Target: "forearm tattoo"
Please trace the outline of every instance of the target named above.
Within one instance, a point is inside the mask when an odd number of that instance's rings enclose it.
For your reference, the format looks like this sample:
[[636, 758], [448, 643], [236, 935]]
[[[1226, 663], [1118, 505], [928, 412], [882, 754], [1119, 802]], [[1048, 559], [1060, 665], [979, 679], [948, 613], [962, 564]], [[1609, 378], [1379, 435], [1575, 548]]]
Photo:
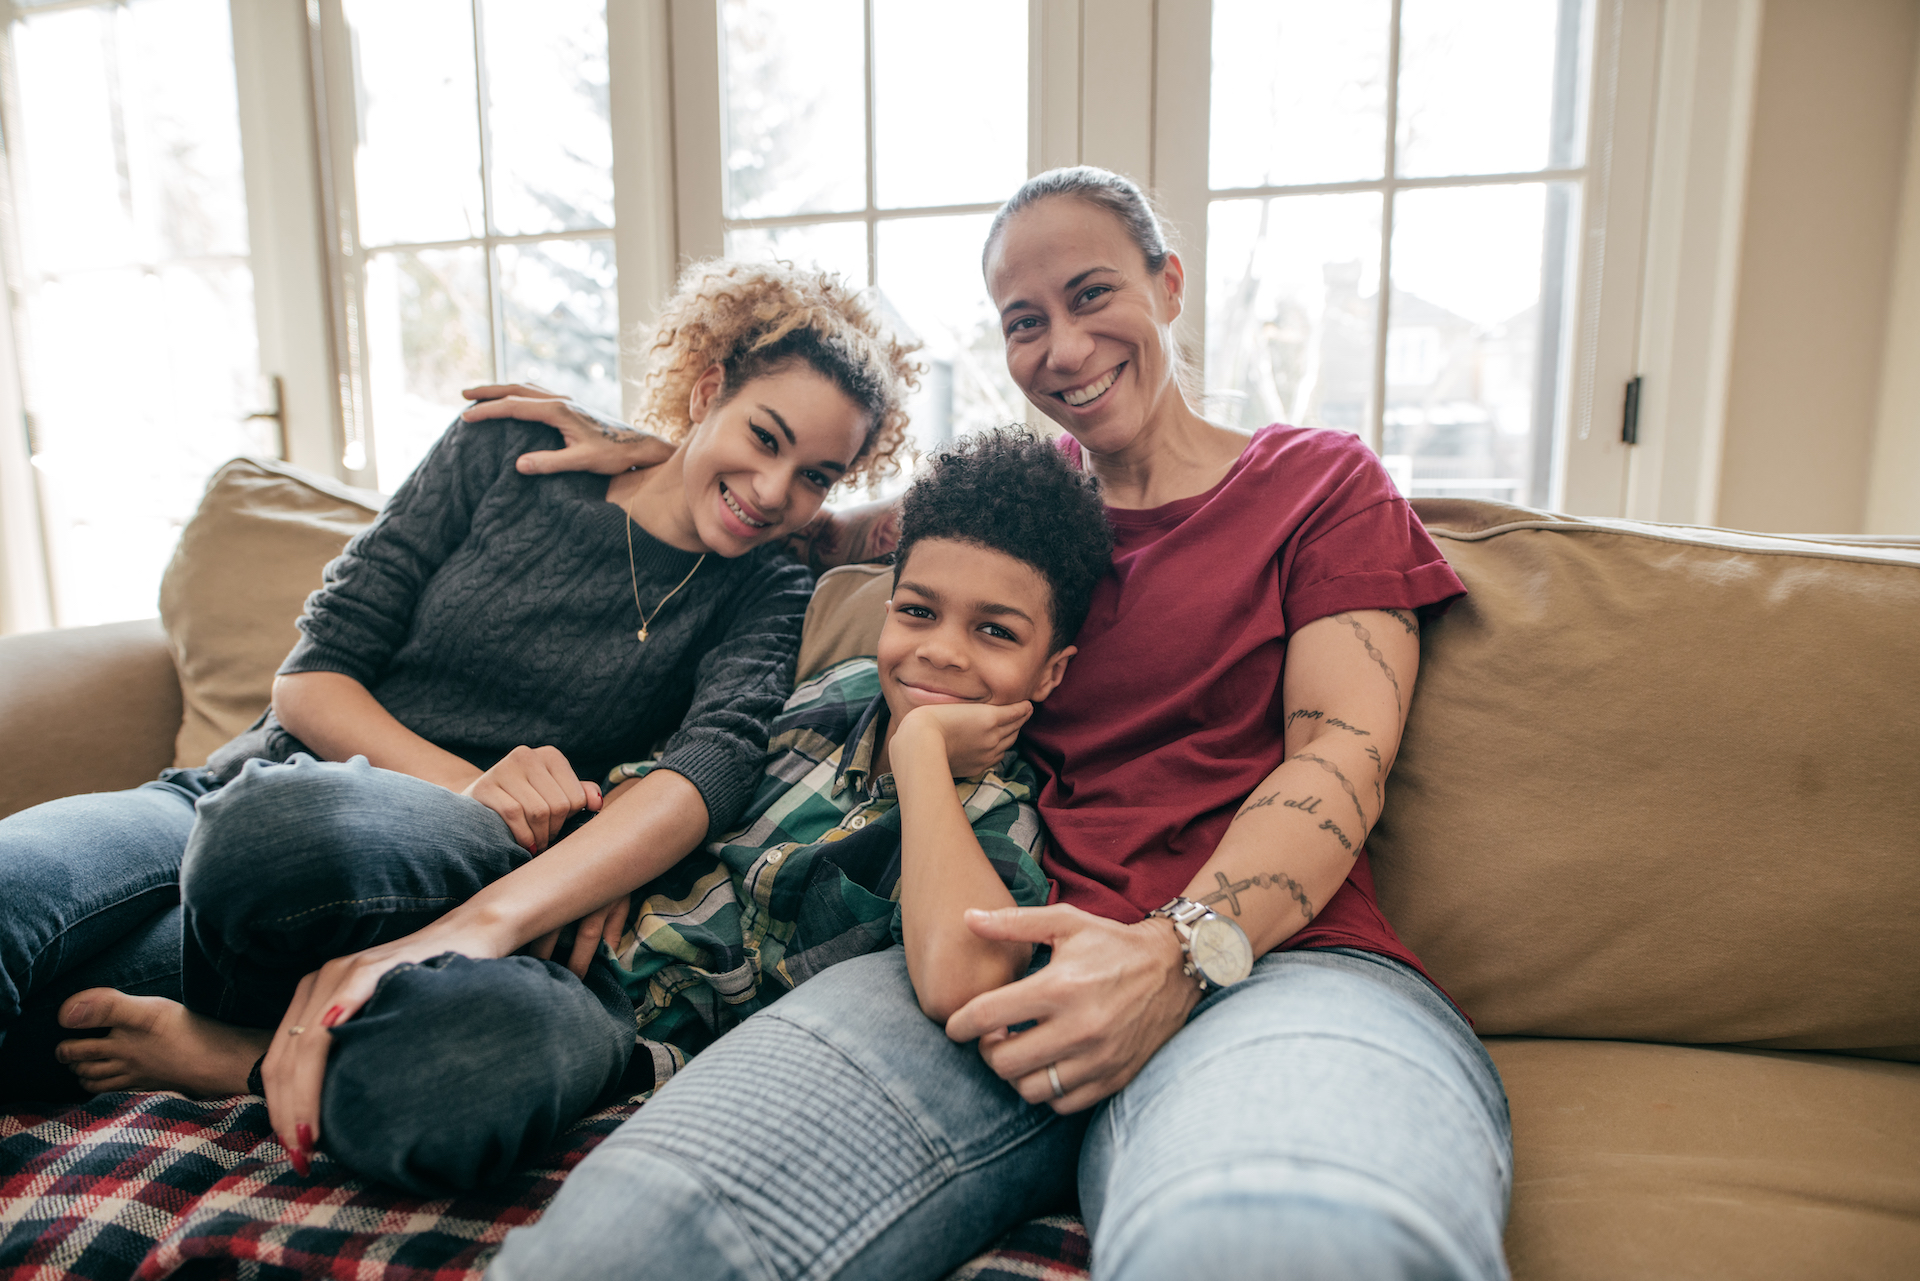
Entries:
[[1298, 753], [1290, 759], [1315, 763], [1324, 770], [1332, 774], [1349, 796], [1360, 819], [1362, 830], [1367, 826], [1368, 819], [1355, 788], [1337, 765], [1323, 757], [1309, 753]]
[[1319, 823], [1319, 830], [1329, 831], [1338, 841], [1344, 850], [1351, 856], [1354, 852], [1352, 843], [1345, 834], [1330, 818]]
[[1353, 616], [1346, 614], [1334, 616], [1348, 625], [1365, 648], [1368, 655], [1385, 674], [1393, 689], [1398, 715], [1404, 720], [1405, 707], [1397, 677], [1384, 655], [1373, 643], [1370, 631]]
[[1241, 915], [1240, 894], [1251, 889], [1278, 888], [1286, 890], [1296, 903], [1306, 921], [1310, 923], [1315, 916], [1315, 909], [1303, 886], [1291, 876], [1281, 872], [1256, 874], [1238, 881], [1230, 881], [1225, 873], [1215, 872], [1215, 877], [1219, 887], [1218, 891], [1199, 900], [1202, 904], [1209, 905], [1226, 902], [1235, 918]]
[[1418, 635], [1418, 627], [1416, 619], [1411, 615], [1404, 611], [1396, 609], [1382, 611], [1393, 618], [1401, 624], [1409, 635]]

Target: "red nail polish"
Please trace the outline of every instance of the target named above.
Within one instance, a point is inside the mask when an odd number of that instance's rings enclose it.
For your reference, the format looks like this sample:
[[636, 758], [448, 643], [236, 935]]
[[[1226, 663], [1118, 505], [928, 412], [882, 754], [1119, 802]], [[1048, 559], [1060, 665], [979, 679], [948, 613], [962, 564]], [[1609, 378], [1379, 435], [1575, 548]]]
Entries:
[[294, 1171], [302, 1177], [307, 1177], [310, 1173], [310, 1163], [307, 1153], [303, 1150], [297, 1148], [289, 1151], [289, 1158]]
[[312, 1147], [312, 1134], [310, 1125], [303, 1123], [296, 1125], [296, 1134], [300, 1151], [310, 1151]]
[[340, 1020], [344, 1012], [343, 1007], [336, 1005], [327, 1010], [321, 1021], [322, 1027], [331, 1028]]

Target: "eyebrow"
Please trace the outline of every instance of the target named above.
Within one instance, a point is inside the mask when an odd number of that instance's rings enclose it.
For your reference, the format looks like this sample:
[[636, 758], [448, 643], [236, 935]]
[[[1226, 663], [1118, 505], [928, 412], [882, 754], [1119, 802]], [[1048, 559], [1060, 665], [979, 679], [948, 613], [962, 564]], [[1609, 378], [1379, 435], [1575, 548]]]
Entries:
[[[1100, 272], [1115, 272], [1117, 268], [1100, 265], [1088, 269], [1069, 279], [1065, 284], [1065, 289], [1069, 292], [1076, 288], [1089, 277]], [[999, 314], [1003, 317], [1012, 311], [1024, 307], [1030, 307], [1034, 305], [1024, 299], [1016, 299], [1000, 309]]]
[[[770, 405], [761, 402], [756, 407], [773, 419], [786, 437], [790, 445], [797, 447], [797, 437], [782, 415]], [[846, 464], [828, 459], [815, 464], [822, 469], [829, 469], [844, 476], [848, 469]]]
[[[972, 606], [974, 611], [991, 617], [1013, 616], [1021, 619], [1034, 626], [1034, 619], [1023, 610], [1011, 605], [989, 601], [979, 601]], [[944, 598], [939, 592], [923, 584], [903, 580], [898, 587], [917, 594], [935, 603], [944, 603]]]

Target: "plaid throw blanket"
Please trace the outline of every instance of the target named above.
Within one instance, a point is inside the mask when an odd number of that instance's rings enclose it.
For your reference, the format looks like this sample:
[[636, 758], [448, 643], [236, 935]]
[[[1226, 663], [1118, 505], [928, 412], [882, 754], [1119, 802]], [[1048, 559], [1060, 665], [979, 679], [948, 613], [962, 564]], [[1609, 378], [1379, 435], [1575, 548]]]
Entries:
[[[537, 1165], [484, 1192], [455, 1199], [421, 1200], [353, 1180], [324, 1156], [316, 1159], [310, 1179], [295, 1175], [271, 1132], [263, 1100], [250, 1096], [195, 1102], [174, 1094], [114, 1094], [53, 1112], [0, 1114], [0, 1276], [19, 1281], [111, 1281], [179, 1277], [280, 1281], [284, 1278], [340, 1278], [344, 1281], [478, 1281], [507, 1231], [536, 1220], [569, 1170], [640, 1105], [630, 1102], [582, 1119]], [[1028, 1222], [953, 1275], [956, 1281], [1081, 1281], [1087, 1276], [1088, 1241], [1077, 1219], [1058, 1217]]]

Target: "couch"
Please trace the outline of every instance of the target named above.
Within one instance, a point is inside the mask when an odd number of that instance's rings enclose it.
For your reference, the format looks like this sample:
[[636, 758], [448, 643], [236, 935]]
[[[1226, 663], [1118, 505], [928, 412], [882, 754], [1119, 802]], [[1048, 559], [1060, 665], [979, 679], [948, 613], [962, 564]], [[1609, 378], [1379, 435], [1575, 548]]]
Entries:
[[[1514, 1113], [1515, 1183], [1506, 1246], [1514, 1276], [1530, 1281], [1639, 1277], [1920, 1277], [1920, 541], [1791, 537], [1571, 517], [1488, 502], [1421, 499], [1414, 506], [1471, 593], [1423, 634], [1419, 690], [1371, 850], [1383, 909], [1432, 973], [1473, 1017], [1504, 1077]], [[159, 620], [0, 638], [0, 814], [68, 793], [131, 786], [171, 763], [193, 764], [256, 714], [318, 568], [376, 511], [378, 498], [274, 463], [237, 459], [214, 478], [166, 576]], [[302, 1192], [262, 1136], [249, 1186], [291, 1189], [252, 1213], [281, 1221], [245, 1234], [251, 1258], [327, 1204], [375, 1206], [338, 1245], [341, 1275], [413, 1275], [392, 1260], [424, 1259], [381, 1238], [460, 1207], [391, 1205], [347, 1179]], [[100, 1209], [38, 1210], [60, 1161], [85, 1164], [70, 1136], [156, 1104], [154, 1096], [108, 1096], [77, 1120], [51, 1112], [0, 1119], [0, 1227], [32, 1221], [54, 1238]], [[822, 577], [808, 620], [800, 674], [872, 647], [887, 586], [883, 570], [850, 566]], [[1086, 1240], [1072, 1219], [1032, 1222], [963, 1274], [1079, 1276]], [[523, 1220], [621, 1112], [594, 1119], [501, 1216]], [[163, 1239], [149, 1207], [113, 1221], [140, 1244]], [[496, 1231], [481, 1225], [450, 1269], [483, 1267]], [[163, 1148], [194, 1128], [172, 1116], [142, 1131]], [[167, 1107], [235, 1108], [246, 1100], [198, 1104], [158, 1095]], [[26, 1257], [0, 1243], [0, 1268]]]

